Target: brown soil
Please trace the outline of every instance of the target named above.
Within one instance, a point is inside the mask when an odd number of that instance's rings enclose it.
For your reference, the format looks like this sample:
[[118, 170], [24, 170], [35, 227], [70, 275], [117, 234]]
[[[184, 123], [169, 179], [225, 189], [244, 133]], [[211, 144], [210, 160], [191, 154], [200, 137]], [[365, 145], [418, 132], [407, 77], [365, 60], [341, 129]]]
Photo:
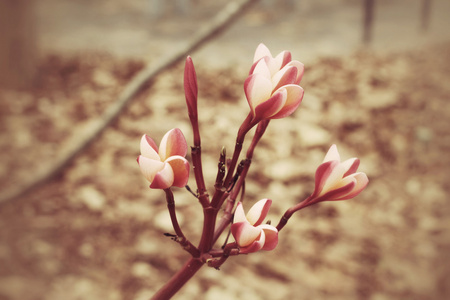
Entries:
[[[450, 44], [446, 43], [421, 50], [388, 55], [357, 53], [347, 58], [323, 58], [307, 67], [302, 85], [307, 92], [300, 108], [292, 117], [272, 122], [256, 153], [247, 185], [246, 205], [265, 197], [275, 200], [270, 216], [275, 223], [286, 209], [312, 192], [314, 170], [331, 144], [336, 143], [344, 159], [355, 155], [361, 159], [361, 168], [370, 178], [368, 189], [355, 199], [337, 203], [323, 203], [299, 212], [280, 234], [280, 244], [275, 251], [231, 258], [219, 271], [205, 267], [174, 299], [448, 299], [450, 282], [448, 217], [450, 210], [447, 197], [450, 188], [448, 182], [450, 141], [448, 132], [450, 63], [447, 58]], [[192, 139], [182, 91], [182, 66], [178, 65], [157, 78], [150, 89], [133, 102], [103, 135], [56, 178], [20, 198], [0, 205], [0, 299], [148, 299], [181, 265], [188, 255], [162, 233], [171, 231], [163, 193], [148, 189], [136, 163], [140, 136], [145, 132], [158, 140], [172, 127], [181, 128], [188, 140]], [[41, 167], [52, 162], [113, 100], [124, 85], [143, 66], [143, 62], [118, 59], [109, 55], [94, 53], [81, 56], [49, 56], [41, 66], [42, 76], [40, 86], [32, 91], [0, 90], [2, 174], [1, 189], [13, 187], [34, 176]], [[222, 146], [232, 149], [236, 131], [249, 110], [241, 90], [245, 74], [231, 69], [212, 70], [197, 64], [201, 97], [199, 106], [205, 160], [204, 164], [206, 180], [211, 188], [214, 181], [218, 154]], [[192, 241], [197, 241], [200, 233], [201, 210], [197, 200], [180, 188], [175, 195], [183, 228]], [[189, 185], [196, 186], [192, 177]]]

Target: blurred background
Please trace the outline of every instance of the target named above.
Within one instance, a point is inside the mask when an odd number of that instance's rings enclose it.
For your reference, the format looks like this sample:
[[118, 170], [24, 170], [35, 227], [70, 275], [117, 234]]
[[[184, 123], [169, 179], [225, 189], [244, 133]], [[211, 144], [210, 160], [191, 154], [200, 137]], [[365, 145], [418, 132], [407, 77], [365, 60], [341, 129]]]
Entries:
[[[371, 182], [365, 191], [353, 200], [315, 205], [296, 214], [280, 234], [280, 244], [274, 251], [230, 258], [219, 271], [204, 267], [173, 299], [380, 299], [444, 300], [450, 297], [449, 169], [450, 21], [450, 0], [260, 0], [242, 10], [240, 15], [191, 53], [197, 70], [199, 89], [199, 114], [206, 181], [212, 192], [220, 149], [224, 146], [231, 152], [238, 128], [249, 110], [242, 88], [258, 44], [262, 42], [275, 54], [287, 49], [307, 67], [301, 84], [306, 93], [298, 111], [286, 119], [272, 121], [255, 154], [246, 185], [245, 209], [261, 198], [274, 199], [269, 216], [275, 224], [287, 208], [308, 196], [314, 188], [314, 172], [331, 144], [337, 144], [342, 158], [360, 157], [360, 170], [367, 173]], [[140, 71], [162, 64], [193, 43], [199, 32], [208, 31], [243, 1], [169, 0], [74, 0], [0, 0], [0, 299], [70, 299], [148, 299], [188, 259], [188, 254], [161, 233], [172, 232], [163, 192], [149, 189], [136, 163], [140, 138], [145, 132], [158, 142], [169, 129], [179, 127], [191, 145], [192, 134], [184, 103], [182, 60], [157, 73], [111, 123], [105, 123], [107, 114]], [[175, 189], [175, 199], [184, 232], [195, 245], [201, 233], [202, 213], [197, 200], [184, 189]], [[106, 125], [88, 146], [79, 148], [103, 121]], [[195, 189], [193, 177], [188, 184]]]

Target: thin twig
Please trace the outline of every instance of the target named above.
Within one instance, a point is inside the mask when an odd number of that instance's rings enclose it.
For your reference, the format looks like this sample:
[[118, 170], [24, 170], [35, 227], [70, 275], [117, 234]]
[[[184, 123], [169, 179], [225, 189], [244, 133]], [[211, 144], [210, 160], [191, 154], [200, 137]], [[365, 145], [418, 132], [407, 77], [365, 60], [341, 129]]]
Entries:
[[174, 230], [176, 234], [176, 238], [175, 241], [179, 243], [182, 247], [194, 257], [199, 257], [199, 250], [187, 239], [183, 233], [181, 228], [179, 225], [176, 214], [175, 203], [173, 194], [170, 188], [164, 190], [166, 195], [167, 205], [171, 220]]

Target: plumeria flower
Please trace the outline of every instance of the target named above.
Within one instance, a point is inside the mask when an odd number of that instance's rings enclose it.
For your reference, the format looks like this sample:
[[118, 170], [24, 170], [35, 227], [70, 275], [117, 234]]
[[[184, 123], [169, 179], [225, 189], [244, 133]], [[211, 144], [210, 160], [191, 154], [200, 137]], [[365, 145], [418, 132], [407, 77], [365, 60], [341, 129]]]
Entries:
[[332, 145], [326, 155], [322, 164], [317, 169], [315, 176], [315, 189], [311, 197], [311, 202], [328, 201], [344, 200], [352, 198], [358, 195], [368, 184], [368, 178], [366, 174], [361, 172], [356, 172], [359, 165], [359, 158], [351, 158], [341, 163], [340, 158], [336, 145]]
[[160, 144], [159, 150], [154, 141], [149, 136], [145, 135], [141, 138], [140, 147], [141, 154], [137, 159], [140, 168], [145, 178], [151, 183], [149, 188], [160, 189], [166, 189], [172, 186], [183, 187], [187, 184], [190, 168], [189, 163], [185, 158], [187, 151], [187, 144], [183, 134], [179, 129], [175, 128], [165, 134]]
[[304, 66], [301, 62], [291, 59], [291, 53], [287, 51], [283, 51], [275, 57], [272, 56], [270, 51], [264, 44], [260, 44], [257, 48], [255, 53], [253, 65], [250, 70], [249, 76], [246, 80], [244, 86], [246, 96], [254, 119], [260, 120], [265, 119], [274, 119], [283, 118], [293, 113], [301, 103], [303, 97], [304, 91], [299, 85], [304, 72]]
[[262, 199], [252, 206], [246, 216], [245, 214], [241, 202], [239, 202], [235, 211], [233, 223], [231, 227], [231, 231], [236, 241], [240, 248], [240, 253], [250, 253], [262, 250], [271, 250], [275, 248], [278, 242], [278, 230], [273, 226], [266, 224], [262, 224], [268, 212], [272, 202], [270, 199]]

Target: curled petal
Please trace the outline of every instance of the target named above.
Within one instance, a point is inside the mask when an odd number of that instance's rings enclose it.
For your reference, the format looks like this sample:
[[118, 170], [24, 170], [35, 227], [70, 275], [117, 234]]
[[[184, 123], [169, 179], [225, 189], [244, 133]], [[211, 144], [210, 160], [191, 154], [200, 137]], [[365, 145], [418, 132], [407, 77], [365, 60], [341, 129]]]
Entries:
[[[261, 235], [262, 231], [259, 227], [255, 227], [246, 222], [240, 222], [238, 223], [234, 223], [231, 227], [231, 231], [236, 241], [240, 247], [244, 247], [248, 246], [256, 241], [261, 241]], [[264, 244], [264, 240], [262, 240], [262, 244]]]
[[253, 62], [256, 62], [264, 58], [265, 59], [271, 73], [272, 74], [274, 74], [288, 63], [291, 61], [291, 53], [287, 51], [283, 51], [278, 54], [275, 58], [272, 55], [270, 51], [263, 43], [259, 44], [255, 52]]
[[359, 172], [349, 176], [349, 177], [353, 177], [356, 181], [356, 183], [354, 187], [351, 192], [346, 195], [342, 197], [342, 196], [335, 200], [343, 200], [350, 199], [357, 196], [361, 191], [365, 189], [365, 188], [368, 184], [369, 180], [366, 174], [361, 172]]
[[235, 210], [233, 221], [235, 223], [244, 222], [248, 222], [241, 202], [239, 202]]
[[189, 176], [190, 167], [189, 163], [184, 157], [180, 156], [170, 156], [165, 162], [169, 164], [171, 167], [173, 171], [174, 177], [172, 186], [182, 187], [186, 186], [187, 182], [188, 182]]
[[273, 226], [265, 224], [259, 226], [263, 231], [265, 235], [265, 241], [264, 246], [260, 249], [269, 251], [274, 249], [277, 246], [278, 242], [278, 230]]
[[159, 155], [162, 161], [164, 161], [171, 156], [178, 155], [184, 157], [187, 153], [187, 144], [184, 136], [180, 129], [176, 128], [166, 133], [161, 141], [159, 151]]
[[256, 226], [260, 225], [264, 220], [266, 217], [272, 203], [272, 200], [268, 199], [262, 199], [255, 203], [248, 212], [246, 216], [246, 218], [251, 225]]
[[256, 66], [262, 58], [261, 59], [254, 62], [251, 67], [249, 72], [249, 76], [252, 75]]
[[346, 178], [340, 181], [334, 186], [330, 189], [324, 190], [322, 195], [323, 201], [327, 201], [336, 200], [345, 197], [350, 193], [351, 193], [354, 188], [356, 185], [356, 180], [355, 180], [351, 178]]
[[278, 69], [284, 68], [292, 59], [291, 53], [288, 51], [283, 51], [280, 53], [275, 57], [276, 65], [279, 66]]
[[343, 176], [345, 177], [355, 173], [359, 167], [360, 161], [358, 158], [352, 158], [347, 160], [342, 163], [345, 167], [347, 170], [344, 174]]
[[162, 162], [158, 160], [151, 159], [144, 156], [140, 155], [137, 160], [142, 173], [146, 179], [150, 182], [153, 182], [154, 178], [158, 172], [159, 172], [163, 169], [165, 164]]
[[275, 93], [267, 100], [258, 105], [255, 109], [255, 117], [262, 119], [269, 118], [270, 118], [281, 110], [285, 104], [287, 99], [287, 90], [285, 89], [280, 89]]
[[323, 162], [333, 161], [332, 160], [340, 161], [340, 157], [339, 153], [335, 144], [333, 144], [330, 148], [325, 156]]
[[341, 163], [336, 163], [338, 164], [335, 164], [325, 181], [322, 192], [321, 193], [322, 195], [328, 191], [339, 188], [347, 183], [348, 182], [343, 181], [343, 176], [347, 170], [345, 166]]
[[287, 85], [281, 88], [285, 89], [287, 94], [286, 101], [284, 105], [281, 110], [271, 117], [271, 119], [276, 119], [283, 118], [292, 114], [298, 107], [300, 105], [303, 98], [304, 92], [303, 88], [297, 85]]
[[173, 171], [171, 167], [168, 163], [164, 163], [164, 165], [163, 169], [156, 174], [153, 180], [150, 185], [150, 188], [157, 189], [166, 189], [172, 186], [173, 184], [174, 179], [174, 175]]
[[313, 197], [317, 196], [322, 193], [323, 189], [324, 186], [333, 169], [340, 162], [336, 161], [329, 161], [322, 163], [317, 169], [315, 175], [315, 189], [313, 193]]
[[[264, 238], [261, 240], [262, 239], [254, 241], [253, 243], [248, 246], [244, 247], [241, 247], [239, 253], [244, 254], [246, 254], [256, 252], [262, 249], [264, 245]], [[261, 237], [264, 237], [264, 232], [261, 232]]]
[[259, 74], [255, 74], [248, 77], [245, 81], [244, 86], [244, 90], [252, 112], [254, 112], [256, 106], [270, 98], [272, 90], [271, 80]]
[[324, 194], [318, 197], [315, 201], [315, 202], [326, 201], [333, 201], [350, 199], [346, 197], [351, 193], [357, 183], [354, 181], [349, 181], [351, 182], [347, 182], [347, 184], [337, 188], [324, 193]]
[[272, 77], [271, 71], [270, 70], [266, 62], [266, 58], [262, 59], [256, 64], [256, 65], [253, 71], [253, 74], [258, 74], [265, 77], [266, 78], [271, 79]]
[[146, 157], [152, 159], [160, 161], [160, 157], [158, 153], [158, 147], [157, 147], [155, 142], [148, 136], [144, 134], [141, 139], [140, 144], [140, 149], [141, 155]]
[[275, 91], [281, 87], [286, 85], [295, 83], [297, 76], [297, 69], [294, 67], [285, 67], [274, 75], [272, 78], [272, 81], [273, 91]]
[[291, 61], [285, 66], [288, 67], [295, 67], [297, 70], [297, 76], [295, 81], [294, 84], [300, 84], [302, 78], [304, 73], [304, 64], [298, 61], [294, 60], [295, 61]]
[[271, 57], [272, 57], [272, 55], [269, 49], [262, 43], [260, 43], [257, 47], [255, 52], [253, 62], [255, 62], [266, 56]]

